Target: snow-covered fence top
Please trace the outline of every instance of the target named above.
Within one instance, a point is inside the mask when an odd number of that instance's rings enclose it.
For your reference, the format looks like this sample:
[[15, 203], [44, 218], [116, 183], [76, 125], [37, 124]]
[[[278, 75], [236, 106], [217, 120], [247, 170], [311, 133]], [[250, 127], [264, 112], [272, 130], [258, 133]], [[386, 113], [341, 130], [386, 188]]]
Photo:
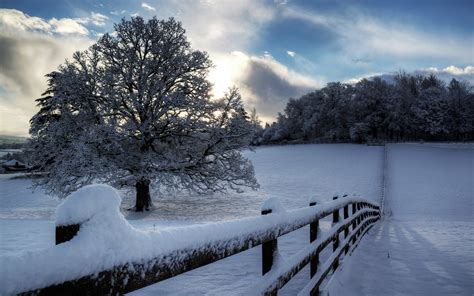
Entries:
[[[332, 240], [339, 239], [339, 233], [348, 230], [351, 224], [358, 237], [369, 222], [375, 222], [379, 214], [378, 206], [362, 198], [346, 197], [323, 204], [290, 211], [283, 211], [256, 217], [150, 232], [141, 231], [131, 226], [125, 219], [119, 210], [120, 198], [115, 189], [106, 185], [91, 185], [82, 188], [68, 197], [58, 208], [57, 217], [57, 228], [77, 225], [70, 239], [51, 248], [12, 256], [1, 256], [0, 295], [23, 293], [46, 294], [109, 294], [126, 293], [204, 265], [259, 245], [276, 247], [276, 238], [311, 223], [312, 248], [303, 261], [314, 260], [314, 256], [321, 246], [325, 247]], [[345, 220], [341, 222], [335, 221], [333, 231], [323, 239], [315, 240], [317, 235], [317, 222], [322, 218], [331, 214], [335, 217], [343, 207]], [[272, 271], [265, 276], [263, 283], [270, 283], [269, 288], [264, 285], [260, 287], [262, 293], [269, 289], [273, 292], [289, 280], [288, 270], [279, 275]], [[352, 205], [353, 214], [350, 220], [347, 214], [348, 205]], [[265, 213], [270, 213], [273, 202], [269, 203]], [[267, 259], [266, 265], [271, 267], [273, 258]], [[270, 280], [268, 274], [276, 276]]]

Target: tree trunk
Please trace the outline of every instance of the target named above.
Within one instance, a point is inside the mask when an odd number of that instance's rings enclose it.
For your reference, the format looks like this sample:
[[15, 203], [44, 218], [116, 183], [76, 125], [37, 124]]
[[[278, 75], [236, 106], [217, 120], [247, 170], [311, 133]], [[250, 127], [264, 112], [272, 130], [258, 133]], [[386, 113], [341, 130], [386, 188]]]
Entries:
[[152, 205], [150, 193], [150, 181], [148, 180], [138, 180], [136, 184], [136, 204], [135, 209], [137, 212], [141, 212], [145, 210], [147, 211], [151, 209]]

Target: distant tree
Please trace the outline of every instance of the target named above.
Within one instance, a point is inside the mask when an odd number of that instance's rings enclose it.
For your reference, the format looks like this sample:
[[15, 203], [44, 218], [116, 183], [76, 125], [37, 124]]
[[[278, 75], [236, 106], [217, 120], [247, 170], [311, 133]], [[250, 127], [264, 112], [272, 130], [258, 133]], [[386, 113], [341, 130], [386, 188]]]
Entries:
[[369, 128], [367, 123], [363, 122], [359, 122], [353, 124], [350, 129], [350, 138], [353, 142], [360, 143], [367, 141], [369, 132]]
[[357, 130], [357, 133], [359, 140], [365, 140], [370, 137], [376, 139], [382, 136], [381, 133], [385, 134], [387, 129], [384, 123], [387, 116], [387, 105], [386, 103], [387, 97], [390, 93], [389, 86], [386, 82], [377, 77], [371, 80], [364, 79], [357, 83], [352, 102], [352, 110], [355, 123], [354, 130]]
[[464, 82], [460, 82], [454, 79], [447, 86], [434, 75], [425, 76], [413, 75], [401, 72], [394, 76], [393, 81], [388, 82], [378, 77], [362, 80], [354, 85], [337, 82], [330, 82], [323, 88], [307, 94], [297, 99], [289, 99], [283, 113], [278, 114], [277, 122], [266, 127], [262, 139], [262, 143], [276, 143], [288, 140], [306, 141], [311, 140], [320, 140], [332, 142], [349, 141], [360, 143], [375, 139], [408, 140], [424, 139], [429, 140], [465, 140], [474, 139], [474, 96], [471, 86]]
[[351, 99], [353, 92], [352, 86], [338, 82], [333, 82], [327, 84], [321, 91], [323, 95], [322, 118], [321, 116], [320, 123], [325, 133], [324, 137], [329, 140], [336, 141], [350, 140], [349, 130], [350, 124], [349, 120]]
[[229, 188], [240, 192], [242, 185], [254, 188], [258, 186], [252, 165], [240, 152], [249, 146], [253, 134], [249, 118], [243, 107], [238, 89], [231, 89], [222, 99], [213, 100], [210, 94], [211, 84], [206, 77], [212, 64], [205, 52], [192, 50], [180, 23], [172, 18], [166, 21], [153, 18], [146, 22], [139, 16], [116, 24], [114, 34], [106, 34], [88, 50], [74, 54], [72, 61], [68, 61], [56, 71], [48, 74], [49, 86], [43, 97], [37, 100], [40, 110], [31, 120], [31, 134], [32, 162], [47, 173], [44, 179], [36, 179], [36, 185], [44, 185], [50, 192], [63, 196], [84, 185], [94, 182], [104, 182], [118, 186], [134, 186], [136, 190], [136, 211], [148, 210], [152, 205], [150, 190], [152, 184], [200, 192], [221, 191]]
[[303, 137], [303, 129], [304, 119], [305, 119], [303, 115], [304, 111], [304, 102], [296, 99], [290, 98], [287, 104], [283, 114], [279, 117], [279, 122], [282, 122], [282, 129], [281, 133], [284, 138], [288, 140], [292, 140], [299, 139]]
[[422, 88], [419, 97], [412, 107], [412, 112], [414, 116], [413, 120], [420, 135], [420, 137], [429, 139], [436, 135], [440, 135], [448, 133], [447, 122], [446, 123], [448, 109], [446, 92], [443, 86], [439, 84], [433, 84], [426, 88]]
[[266, 123], [264, 130], [262, 134], [262, 143], [268, 144], [269, 143], [280, 140], [278, 137], [276, 129], [277, 128], [277, 124], [278, 123], [274, 122], [271, 124]]
[[252, 145], [258, 145], [261, 143], [262, 139], [263, 132], [263, 128], [261, 124], [261, 120], [260, 120], [256, 110], [256, 108], [253, 108], [250, 114], [250, 118], [249, 118], [252, 129], [253, 134]]
[[474, 96], [471, 91], [470, 87], [467, 83], [461, 82], [455, 79], [452, 79], [447, 88], [448, 92], [448, 128], [453, 134], [455, 140], [465, 139], [469, 138], [469, 133], [473, 137], [472, 133], [474, 132]]

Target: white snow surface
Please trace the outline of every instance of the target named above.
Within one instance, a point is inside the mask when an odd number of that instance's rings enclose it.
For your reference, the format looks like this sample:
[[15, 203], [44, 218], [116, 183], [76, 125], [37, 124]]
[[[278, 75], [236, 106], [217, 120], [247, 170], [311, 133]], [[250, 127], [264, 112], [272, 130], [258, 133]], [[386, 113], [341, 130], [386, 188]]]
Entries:
[[400, 220], [451, 220], [474, 221], [474, 146], [458, 145], [425, 144], [421, 145], [405, 144], [395, 144], [388, 147], [388, 161], [386, 191], [387, 192], [385, 206], [387, 210], [386, 214]]
[[[327, 288], [331, 295], [436, 295], [436, 288], [452, 296], [455, 290], [461, 295], [473, 295], [472, 285], [474, 260], [473, 247], [473, 148], [472, 144], [425, 144], [389, 145], [389, 162], [387, 173], [386, 218], [364, 237], [352, 256], [346, 257]], [[263, 200], [276, 196], [288, 210], [307, 206], [313, 200], [320, 202], [331, 200], [334, 192], [357, 193], [361, 196], [376, 201], [380, 198], [383, 161], [383, 147], [356, 145], [298, 145], [293, 146], [262, 147], [246, 154], [252, 160], [261, 188], [257, 191], [247, 191], [242, 194], [217, 194], [210, 196], [199, 196], [185, 193], [161, 196], [154, 202], [157, 210], [139, 215], [122, 210], [128, 222], [138, 229], [160, 233], [170, 233], [193, 224], [189, 234], [200, 231], [198, 227], [211, 221], [219, 221], [259, 215]], [[0, 249], [2, 256], [11, 257], [54, 246], [55, 210], [60, 201], [50, 197], [41, 190], [31, 191], [29, 179], [21, 178], [19, 174], [0, 176]], [[132, 293], [134, 295], [231, 295], [242, 294], [246, 287], [257, 284], [261, 276], [261, 248], [254, 248]], [[308, 226], [279, 238], [279, 255], [286, 259], [308, 245]], [[296, 295], [308, 282], [310, 270], [306, 267], [282, 289], [278, 295]], [[123, 200], [122, 209], [130, 207], [134, 195], [120, 191]], [[322, 234], [332, 224], [324, 219], [320, 224]], [[320, 255], [322, 261], [329, 256], [330, 251]], [[160, 248], [167, 243], [158, 242], [155, 247]], [[4, 268], [0, 263], [0, 273], [4, 274]], [[391, 268], [384, 269], [389, 263]]]
[[346, 258], [326, 288], [326, 292], [330, 295], [376, 296], [381, 295], [474, 295], [474, 177], [474, 150], [472, 145], [432, 144], [415, 145], [411, 144], [388, 145], [387, 194], [385, 201], [385, 217], [382, 223], [378, 223], [361, 242], [351, 257]]
[[[0, 294], [8, 295], [32, 290], [95, 274], [129, 262], [142, 263], [160, 256], [166, 256], [168, 262], [175, 260], [176, 265], [181, 258], [173, 258], [167, 255], [173, 251], [204, 247], [210, 245], [217, 250], [223, 250], [221, 246], [230, 245], [234, 247], [244, 243], [245, 239], [254, 234], [258, 236], [270, 232], [284, 230], [296, 223], [307, 223], [322, 211], [330, 212], [349, 202], [370, 202], [360, 198], [347, 198], [321, 205], [267, 215], [179, 228], [172, 231], [145, 232], [134, 228], [125, 219], [120, 210], [120, 197], [115, 189], [107, 185], [88, 185], [71, 194], [58, 208], [58, 224], [63, 225], [82, 223], [79, 232], [72, 240], [47, 249], [21, 253], [11, 256], [0, 256], [1, 275], [0, 280]], [[25, 282], [25, 277], [30, 280]], [[231, 243], [226, 241], [232, 239]]]
[[[184, 193], [171, 195], [161, 195], [154, 203], [157, 210], [140, 214], [124, 210], [132, 205], [133, 195], [124, 191], [119, 191], [123, 199], [122, 211], [128, 221], [134, 228], [159, 233], [170, 233], [189, 226], [198, 227], [212, 221], [223, 221], [236, 218], [260, 216], [260, 211], [263, 201], [271, 197], [277, 197], [288, 211], [307, 206], [309, 197], [317, 195], [320, 202], [332, 200], [333, 193], [340, 190], [351, 192], [360, 192], [363, 197], [374, 200], [379, 196], [383, 151], [380, 147], [340, 144], [342, 145], [306, 145], [263, 147], [245, 154], [252, 160], [261, 188], [257, 191], [248, 190], [242, 194], [231, 193], [202, 196]], [[20, 174], [0, 175], [0, 249], [2, 256], [11, 256], [54, 247], [55, 210], [60, 201], [50, 197], [40, 189], [31, 191], [31, 181]], [[261, 249], [257, 247], [236, 255], [135, 292], [139, 294], [181, 295], [200, 294], [228, 295], [237, 294], [250, 284], [256, 284], [261, 274]], [[279, 238], [279, 252], [284, 257], [292, 255], [308, 244], [308, 226]], [[306, 283], [309, 270], [305, 268], [291, 281], [285, 287], [280, 294], [293, 294]], [[158, 251], [167, 246], [164, 240], [153, 245]], [[192, 236], [199, 236], [200, 228], [191, 228], [188, 233]], [[330, 227], [330, 223], [324, 220], [319, 223], [323, 231]], [[127, 241], [118, 236], [116, 244]], [[2, 266], [0, 272], [5, 273]], [[67, 274], [68, 270], [64, 270], [63, 274]]]
[[273, 197], [270, 198], [264, 201], [261, 208], [262, 211], [271, 210], [273, 214], [274, 213], [282, 213], [286, 212], [286, 211], [281, 202], [279, 198]]
[[60, 225], [64, 226], [74, 224], [80, 224], [94, 218], [94, 216], [107, 217], [111, 214], [116, 215], [122, 201], [120, 196], [116, 189], [108, 185], [102, 184], [94, 184], [83, 187], [71, 194], [57, 207], [56, 216], [56, 225]]

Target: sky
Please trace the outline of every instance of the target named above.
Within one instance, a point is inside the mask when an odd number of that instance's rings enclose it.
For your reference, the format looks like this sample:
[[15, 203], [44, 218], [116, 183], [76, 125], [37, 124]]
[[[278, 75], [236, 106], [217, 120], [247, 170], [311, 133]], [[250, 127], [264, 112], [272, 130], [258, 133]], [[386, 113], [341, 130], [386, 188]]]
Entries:
[[109, 0], [0, 0], [0, 135], [28, 136], [29, 118], [38, 111], [34, 101], [46, 90], [47, 82], [44, 75], [54, 70], [76, 51], [86, 49], [106, 32], [113, 32], [113, 24], [124, 18], [139, 15], [146, 19], [155, 16], [161, 19], [173, 17], [181, 21], [193, 48], [207, 51], [215, 64], [208, 78], [214, 83], [213, 94], [218, 98], [231, 86], [239, 87], [247, 109], [255, 108], [263, 122], [272, 122], [284, 108], [288, 99], [297, 97], [319, 88], [332, 81], [355, 82], [365, 77], [393, 73], [403, 70], [408, 72], [427, 73], [432, 72], [447, 80], [454, 77], [474, 83], [474, 18], [470, 17], [474, 9], [474, 1], [423, 1], [356, 1], [238, 0], [149, 0], [143, 1]]

